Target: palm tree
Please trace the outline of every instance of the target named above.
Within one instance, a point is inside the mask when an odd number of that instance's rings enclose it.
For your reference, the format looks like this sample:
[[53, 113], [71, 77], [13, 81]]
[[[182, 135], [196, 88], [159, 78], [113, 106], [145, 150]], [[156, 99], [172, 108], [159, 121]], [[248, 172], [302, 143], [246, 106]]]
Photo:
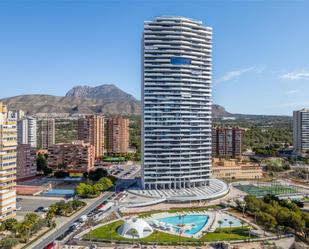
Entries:
[[136, 235], [137, 236], [138, 235], [137, 231], [134, 229], [132, 229], [131, 231], [132, 241], [132, 245], [133, 243]]
[[219, 232], [221, 232], [221, 227], [223, 223], [223, 221], [221, 220], [218, 221], [219, 227]]
[[242, 230], [245, 223], [243, 220], [240, 221], [241, 224]]
[[229, 235], [230, 233], [229, 239], [231, 236], [231, 229], [233, 222], [234, 221], [229, 221], [228, 224], [229, 222], [229, 226], [230, 230], [229, 228]]
[[91, 218], [89, 218], [86, 222], [85, 226], [86, 225], [89, 229], [90, 227], [89, 234], [89, 240], [91, 243], [91, 237], [92, 227], [94, 223], [93, 219]]

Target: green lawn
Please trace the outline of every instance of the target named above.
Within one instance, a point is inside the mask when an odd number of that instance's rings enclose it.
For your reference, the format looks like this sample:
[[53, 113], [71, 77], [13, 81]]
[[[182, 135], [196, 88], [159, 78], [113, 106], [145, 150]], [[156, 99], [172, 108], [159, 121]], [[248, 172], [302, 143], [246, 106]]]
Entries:
[[[174, 244], [179, 242], [194, 242], [198, 243], [203, 242], [208, 242], [226, 240], [237, 240], [244, 239], [248, 238], [247, 231], [248, 228], [244, 227], [245, 228], [232, 228], [230, 235], [229, 228], [225, 228], [220, 231], [216, 230], [215, 232], [206, 234], [200, 239], [191, 238], [174, 235], [157, 231], [155, 231], [149, 236], [145, 238], [138, 240], [146, 243], [169, 243]], [[130, 239], [124, 238], [117, 234], [117, 230], [123, 223], [123, 221], [116, 221], [114, 222], [96, 229], [91, 232], [91, 238], [94, 239], [108, 240], [113, 239], [111, 240], [128, 241], [133, 241]], [[89, 240], [89, 234], [84, 235], [84, 239]]]
[[104, 157], [103, 160], [103, 161], [108, 162], [122, 162], [126, 161], [126, 158], [124, 157], [112, 157], [106, 156], [108, 157]]

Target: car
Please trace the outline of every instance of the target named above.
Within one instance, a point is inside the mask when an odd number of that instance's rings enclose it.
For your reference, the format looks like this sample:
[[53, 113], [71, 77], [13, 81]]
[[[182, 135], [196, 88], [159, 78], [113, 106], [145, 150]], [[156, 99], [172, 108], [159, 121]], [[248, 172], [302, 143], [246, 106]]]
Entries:
[[18, 207], [16, 207], [16, 211], [19, 211], [23, 208], [20, 206]]
[[44, 207], [42, 206], [41, 206], [37, 208], [36, 207], [35, 212], [43, 212], [44, 211]]

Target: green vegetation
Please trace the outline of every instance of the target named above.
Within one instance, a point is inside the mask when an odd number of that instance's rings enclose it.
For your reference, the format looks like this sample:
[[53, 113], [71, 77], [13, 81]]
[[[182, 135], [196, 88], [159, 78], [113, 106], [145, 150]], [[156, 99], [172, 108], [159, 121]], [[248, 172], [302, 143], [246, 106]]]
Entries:
[[109, 156], [105, 156], [104, 158], [103, 156], [103, 161], [108, 162], [122, 162], [126, 161], [126, 158], [122, 156], [114, 156], [116, 157]]
[[101, 193], [107, 190], [113, 186], [113, 182], [107, 177], [103, 177], [98, 180], [100, 181], [94, 182], [80, 183], [76, 188], [76, 192], [78, 195], [79, 196], [83, 198], [92, 198], [96, 197]]
[[6, 237], [2, 239], [1, 238], [0, 244], [0, 248], [5, 249], [10, 249], [17, 245], [18, 244], [18, 240], [13, 236], [8, 236]]
[[55, 124], [55, 142], [58, 143], [70, 143], [74, 140], [77, 140], [77, 120], [75, 119], [56, 119]]
[[[190, 242], [200, 244], [198, 243], [205, 242], [217, 241], [224, 240], [233, 240], [248, 239], [248, 228], [232, 228], [230, 229], [221, 229], [221, 231], [217, 230], [214, 232], [205, 234], [202, 238], [198, 239], [169, 234], [163, 232], [155, 231], [149, 236], [138, 240], [142, 243], [148, 243], [171, 244], [178, 244], [179, 242], [183, 243]], [[92, 231], [90, 236], [92, 239], [105, 240], [131, 241], [131, 239], [124, 238], [117, 233], [118, 228], [123, 224], [123, 220], [119, 220], [98, 228]], [[83, 239], [89, 239], [89, 235], [85, 235]]]
[[108, 174], [107, 170], [100, 168], [97, 169], [93, 171], [88, 172], [90, 173], [86, 172], [84, 173], [84, 177], [85, 177], [92, 181], [97, 181], [103, 177], [107, 177], [108, 175]]
[[57, 215], [62, 216], [66, 216], [66, 217], [70, 216], [74, 213], [81, 209], [82, 207], [86, 206], [86, 203], [82, 201], [78, 200], [73, 200], [71, 201], [67, 201], [69, 202], [62, 201], [55, 203], [50, 206], [46, 216], [47, 217], [51, 220]]
[[27, 243], [32, 235], [34, 235], [45, 227], [49, 227], [53, 224], [47, 219], [49, 218], [40, 218], [37, 214], [33, 213], [30, 213], [26, 214], [23, 221], [22, 222], [18, 222], [15, 218], [11, 218], [4, 221], [1, 226], [1, 229], [9, 232], [11, 234], [0, 240], [0, 248], [9, 249], [13, 248], [15, 246], [19, 243]]
[[264, 159], [263, 162], [264, 163], [266, 164], [266, 169], [267, 171], [280, 172], [285, 170], [289, 170], [290, 168], [289, 162], [281, 158], [266, 158], [268, 159]]
[[[301, 211], [299, 207], [295, 202], [288, 200], [279, 200], [277, 197], [270, 195], [265, 196], [263, 199], [259, 199], [251, 195], [245, 196], [245, 211], [250, 214], [254, 216], [258, 224], [260, 224], [265, 230], [277, 232], [292, 232], [296, 235], [305, 238], [309, 235], [309, 214]], [[239, 210], [242, 210], [243, 206], [242, 203], [238, 203]]]
[[240, 115], [234, 120], [228, 120], [214, 119], [214, 126], [236, 126], [241, 127], [246, 129], [243, 139], [243, 150], [250, 149], [261, 155], [275, 156], [278, 150], [292, 144], [292, 118], [283, 116], [269, 116], [245, 115]]
[[45, 176], [46, 176], [50, 175], [53, 171], [52, 169], [47, 166], [47, 155], [42, 154], [38, 154], [36, 161], [37, 167], [37, 171], [41, 172], [42, 171]]

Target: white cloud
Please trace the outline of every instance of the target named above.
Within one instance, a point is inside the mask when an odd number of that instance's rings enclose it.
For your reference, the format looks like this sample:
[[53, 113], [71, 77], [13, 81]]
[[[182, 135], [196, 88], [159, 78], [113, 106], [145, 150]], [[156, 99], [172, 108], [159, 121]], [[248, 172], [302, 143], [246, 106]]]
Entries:
[[279, 78], [287, 80], [298, 80], [303, 79], [307, 80], [308, 79], [309, 81], [309, 70], [296, 70], [298, 71], [294, 71], [292, 72], [286, 73], [280, 76]]
[[249, 67], [247, 68], [241, 69], [228, 72], [226, 74], [214, 81], [216, 83], [220, 83], [231, 80], [240, 76], [244, 74], [250, 72], [254, 72], [252, 71], [259, 73], [263, 71], [264, 70], [263, 68]]
[[290, 90], [285, 92], [284, 95], [289, 95], [294, 94], [299, 92], [301, 91], [294, 89], [296, 90]]

